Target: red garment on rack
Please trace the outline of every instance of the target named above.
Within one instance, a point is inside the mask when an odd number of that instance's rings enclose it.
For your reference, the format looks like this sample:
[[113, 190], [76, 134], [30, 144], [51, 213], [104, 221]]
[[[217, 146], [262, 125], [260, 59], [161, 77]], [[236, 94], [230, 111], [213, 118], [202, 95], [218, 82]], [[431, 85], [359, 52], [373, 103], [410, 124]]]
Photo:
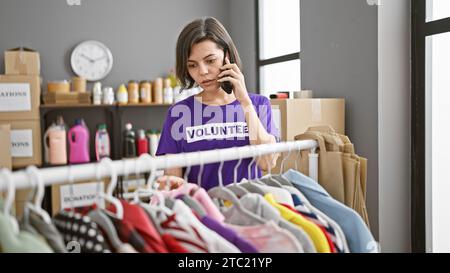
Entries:
[[[152, 250], [155, 253], [168, 253], [169, 251], [163, 239], [158, 232], [146, 214], [143, 208], [137, 205], [129, 203], [123, 200], [120, 200], [121, 204], [122, 204], [124, 213], [122, 221], [128, 222], [130, 224], [135, 228], [144, 239], [147, 244]], [[115, 213], [116, 209], [112, 204], [107, 209]]]

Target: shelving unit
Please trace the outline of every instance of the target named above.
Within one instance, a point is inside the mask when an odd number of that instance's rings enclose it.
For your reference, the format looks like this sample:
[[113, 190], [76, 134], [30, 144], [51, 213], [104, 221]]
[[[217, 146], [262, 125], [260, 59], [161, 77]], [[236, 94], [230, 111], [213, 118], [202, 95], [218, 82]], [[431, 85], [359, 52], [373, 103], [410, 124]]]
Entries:
[[[129, 122], [133, 124], [133, 130], [150, 128], [161, 129], [166, 116], [167, 111], [171, 104], [140, 104], [118, 105], [69, 104], [65, 105], [40, 105], [41, 138], [43, 144], [45, 131], [56, 119], [57, 115], [62, 115], [66, 124], [70, 127], [73, 125], [76, 118], [83, 118], [90, 132], [90, 154], [91, 162], [95, 162], [95, 149], [94, 144], [95, 134], [98, 124], [105, 123], [110, 136], [111, 144], [111, 159], [117, 160], [122, 158], [122, 133], [126, 123]], [[51, 200], [52, 191], [50, 187], [46, 187], [46, 197], [42, 206], [50, 212], [52, 207]], [[57, 167], [43, 163], [42, 167]], [[42, 150], [42, 157], [44, 160], [44, 147]]]
[[[121, 159], [122, 137], [122, 132], [125, 124], [129, 122], [133, 124], [133, 130], [150, 128], [161, 129], [168, 109], [173, 104], [155, 104], [157, 103], [146, 104], [138, 103], [140, 104], [118, 105], [110, 105], [76, 104], [58, 105], [40, 105], [41, 135], [43, 142], [43, 137], [47, 128], [55, 121], [58, 115], [62, 115], [66, 124], [71, 128], [76, 118], [83, 118], [90, 132], [90, 151], [91, 163], [95, 158], [95, 149], [93, 141], [98, 124], [105, 123], [111, 139], [111, 154], [112, 159]], [[42, 149], [42, 156], [44, 159], [44, 149]]]

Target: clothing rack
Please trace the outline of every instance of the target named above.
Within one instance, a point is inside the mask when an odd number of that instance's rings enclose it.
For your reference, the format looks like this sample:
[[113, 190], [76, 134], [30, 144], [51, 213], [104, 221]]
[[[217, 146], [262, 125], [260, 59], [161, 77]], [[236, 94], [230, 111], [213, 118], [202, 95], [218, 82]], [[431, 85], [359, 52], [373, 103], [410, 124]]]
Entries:
[[[144, 157], [111, 161], [112, 167], [118, 176], [155, 171], [169, 168], [186, 167], [190, 166], [234, 160], [242, 158], [251, 158], [269, 154], [288, 152], [298, 152], [301, 150], [310, 150], [309, 159], [309, 176], [318, 182], [318, 155], [316, 152], [317, 142], [313, 140], [303, 140], [301, 141], [293, 141], [270, 144], [252, 145], [205, 151], [175, 154], [153, 157], [148, 156]], [[100, 178], [109, 177], [110, 172], [102, 171], [100, 175], [97, 173], [100, 162], [56, 167], [42, 168], [38, 170], [45, 186], [57, 184], [63, 184]], [[24, 169], [12, 173], [12, 180], [15, 190], [35, 187]], [[8, 184], [4, 177], [0, 177], [0, 192], [8, 190]]]

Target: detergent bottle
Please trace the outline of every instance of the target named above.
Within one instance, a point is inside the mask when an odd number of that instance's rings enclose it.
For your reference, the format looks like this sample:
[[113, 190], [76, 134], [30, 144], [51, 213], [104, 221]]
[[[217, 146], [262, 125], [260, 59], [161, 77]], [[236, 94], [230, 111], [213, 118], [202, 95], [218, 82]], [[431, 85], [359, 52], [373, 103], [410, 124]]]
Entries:
[[96, 130], [95, 141], [95, 146], [96, 160], [99, 161], [103, 158], [106, 157], [110, 157], [110, 138], [108, 133], [106, 124], [99, 124], [97, 132]]
[[68, 135], [69, 145], [70, 149], [69, 160], [70, 163], [85, 163], [90, 161], [89, 150], [89, 131], [85, 124], [83, 119], [77, 119], [74, 126], [69, 130]]

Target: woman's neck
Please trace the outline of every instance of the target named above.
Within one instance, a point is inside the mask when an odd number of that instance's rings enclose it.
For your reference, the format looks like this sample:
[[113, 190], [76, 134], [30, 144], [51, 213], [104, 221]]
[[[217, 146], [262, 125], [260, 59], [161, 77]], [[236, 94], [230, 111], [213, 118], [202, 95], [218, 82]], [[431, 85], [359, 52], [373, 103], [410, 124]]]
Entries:
[[214, 92], [208, 91], [203, 91], [196, 95], [197, 99], [201, 99], [201, 102], [208, 105], [223, 105], [228, 104], [236, 100], [234, 93], [228, 94], [222, 90], [220, 89]]

